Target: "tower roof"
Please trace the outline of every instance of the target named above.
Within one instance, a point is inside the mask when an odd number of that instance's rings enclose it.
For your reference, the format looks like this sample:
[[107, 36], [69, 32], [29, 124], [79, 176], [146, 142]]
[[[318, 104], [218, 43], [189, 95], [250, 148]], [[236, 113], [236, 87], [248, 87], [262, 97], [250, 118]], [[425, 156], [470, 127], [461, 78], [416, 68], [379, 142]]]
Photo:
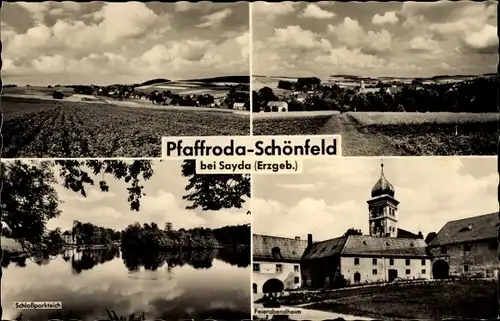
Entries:
[[371, 194], [372, 197], [375, 197], [383, 195], [389, 195], [393, 198], [395, 194], [395, 190], [393, 186], [385, 177], [383, 169], [384, 165], [382, 161], [381, 166], [381, 175], [379, 179], [372, 189]]

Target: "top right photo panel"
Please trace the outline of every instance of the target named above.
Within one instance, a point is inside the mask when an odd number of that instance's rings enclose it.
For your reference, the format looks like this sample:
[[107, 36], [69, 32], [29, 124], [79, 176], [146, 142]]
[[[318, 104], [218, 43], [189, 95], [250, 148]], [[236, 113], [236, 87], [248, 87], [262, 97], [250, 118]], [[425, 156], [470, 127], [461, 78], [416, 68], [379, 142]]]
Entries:
[[251, 4], [253, 44], [252, 57], [252, 107], [253, 135], [341, 135], [342, 156], [395, 156], [496, 155], [498, 137], [497, 76], [498, 60], [497, 5], [495, 1], [473, 2], [466, 1], [410, 2], [302, 2], [286, 2], [276, 3], [256, 2]]

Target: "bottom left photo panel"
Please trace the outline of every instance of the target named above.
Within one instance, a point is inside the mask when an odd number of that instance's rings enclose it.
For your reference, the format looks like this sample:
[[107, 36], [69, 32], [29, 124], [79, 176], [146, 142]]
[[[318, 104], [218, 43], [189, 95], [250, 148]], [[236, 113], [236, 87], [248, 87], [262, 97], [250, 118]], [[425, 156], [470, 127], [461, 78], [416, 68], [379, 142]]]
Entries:
[[251, 317], [251, 254], [250, 175], [196, 175], [194, 161], [148, 160], [20, 160], [2, 160], [2, 181], [1, 292], [2, 320], [204, 320], [208, 319], [240, 321]]

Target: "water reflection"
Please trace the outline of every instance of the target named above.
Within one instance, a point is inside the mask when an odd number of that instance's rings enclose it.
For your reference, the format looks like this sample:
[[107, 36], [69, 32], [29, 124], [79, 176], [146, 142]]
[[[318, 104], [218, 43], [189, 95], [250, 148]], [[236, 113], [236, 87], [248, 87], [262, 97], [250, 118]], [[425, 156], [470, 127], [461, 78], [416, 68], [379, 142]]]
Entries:
[[139, 253], [113, 247], [100, 249], [92, 248], [67, 250], [57, 255], [39, 255], [28, 258], [4, 256], [1, 263], [3, 268], [2, 289], [2, 299], [4, 311], [4, 319], [14, 319], [20, 314], [11, 308], [16, 301], [63, 301], [63, 310], [58, 311], [23, 310], [23, 319], [47, 321], [51, 317], [63, 318], [67, 320], [74, 318], [82, 320], [109, 319], [106, 310], [115, 311], [120, 316], [124, 316], [128, 319], [131, 314], [138, 316], [145, 312], [146, 319], [156, 319], [176, 320], [184, 318], [206, 318], [210, 317], [222, 320], [239, 320], [250, 317], [250, 295], [249, 291], [250, 275], [250, 250], [221, 249], [213, 251], [174, 253], [144, 251]]

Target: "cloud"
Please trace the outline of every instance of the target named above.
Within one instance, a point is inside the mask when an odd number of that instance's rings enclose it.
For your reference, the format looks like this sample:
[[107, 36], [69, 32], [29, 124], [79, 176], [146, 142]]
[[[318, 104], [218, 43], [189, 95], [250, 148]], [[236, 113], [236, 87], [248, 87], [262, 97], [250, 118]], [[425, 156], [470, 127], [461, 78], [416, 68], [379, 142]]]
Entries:
[[301, 16], [306, 18], [323, 19], [327, 19], [335, 17], [335, 13], [325, 10], [320, 7], [316, 4], [308, 4], [307, 6], [301, 14]]
[[296, 4], [292, 2], [285, 2], [275, 3], [261, 2], [259, 1], [251, 3], [251, 9], [253, 17], [272, 17], [282, 15], [287, 15], [295, 12], [296, 8]]
[[[363, 11], [359, 11], [359, 4], [352, 2], [335, 2], [335, 17], [331, 17], [327, 14], [319, 14], [319, 10], [325, 11], [327, 3], [308, 4], [304, 3], [297, 3], [293, 6], [289, 3], [283, 3], [283, 8], [270, 3], [258, 5], [253, 13], [253, 44], [254, 74], [295, 77], [302, 76], [315, 76], [324, 77], [334, 74], [347, 74], [364, 76], [425, 77], [449, 73], [473, 75], [495, 72], [498, 62], [497, 48], [498, 48], [496, 3], [490, 1], [484, 2], [461, 2], [439, 1], [437, 2], [381, 2], [365, 7]], [[294, 31], [297, 35], [297, 40], [292, 37]], [[302, 45], [298, 39], [304, 39]], [[312, 19], [316, 12], [318, 17]], [[445, 68], [445, 64], [451, 67]]]
[[372, 19], [372, 23], [376, 25], [380, 25], [389, 24], [393, 25], [398, 23], [399, 19], [394, 11], [388, 11], [390, 12], [385, 12], [384, 15], [375, 14]]
[[196, 25], [196, 27], [210, 27], [221, 22], [223, 20], [227, 18], [232, 12], [232, 10], [228, 8], [221, 10], [213, 13], [204, 17], [205, 22], [204, 22], [200, 24]]
[[277, 184], [276, 186], [280, 188], [287, 189], [303, 191], [313, 191], [318, 189], [319, 187], [318, 185], [310, 184]]
[[[97, 7], [94, 3], [45, 2], [35, 3], [5, 4], [2, 10], [9, 18], [8, 22], [2, 20], [3, 59], [7, 62], [3, 71], [3, 79], [18, 84], [83, 83], [105, 84], [116, 83], [130, 83], [164, 76], [170, 79], [218, 76], [230, 74], [243, 74], [248, 71], [248, 54], [242, 51], [243, 42], [238, 37], [248, 32], [248, 20], [236, 18], [248, 16], [248, 7], [236, 4], [224, 5], [224, 9], [217, 5], [218, 11], [212, 12], [215, 5], [206, 3], [185, 5], [181, 4], [163, 4], [160, 8], [150, 4], [136, 2], [118, 3], [105, 3]], [[192, 21], [202, 21], [200, 25], [208, 27], [201, 30], [193, 24], [185, 24], [186, 17]], [[164, 57], [158, 57], [161, 51]], [[211, 10], [212, 14], [206, 15]]]
[[[317, 241], [340, 236], [349, 228], [354, 227], [368, 234], [368, 206], [366, 202], [370, 197], [370, 191], [380, 176], [380, 160], [371, 158], [347, 158], [335, 160], [309, 161], [304, 163], [304, 172], [299, 175], [280, 175], [260, 176], [254, 177], [253, 229], [255, 233], [289, 237], [299, 236], [304, 237], [310, 232]], [[434, 157], [432, 158], [391, 158], [384, 160], [384, 170], [386, 178], [394, 185], [396, 192], [396, 199], [400, 201], [398, 213], [399, 227], [414, 232], [422, 231], [425, 235], [430, 232], [438, 232], [447, 221], [494, 212], [498, 210], [497, 196], [498, 176], [496, 172], [496, 159], [492, 157], [465, 158]], [[319, 189], [289, 189], [289, 185], [304, 186], [312, 186], [321, 184]]]

